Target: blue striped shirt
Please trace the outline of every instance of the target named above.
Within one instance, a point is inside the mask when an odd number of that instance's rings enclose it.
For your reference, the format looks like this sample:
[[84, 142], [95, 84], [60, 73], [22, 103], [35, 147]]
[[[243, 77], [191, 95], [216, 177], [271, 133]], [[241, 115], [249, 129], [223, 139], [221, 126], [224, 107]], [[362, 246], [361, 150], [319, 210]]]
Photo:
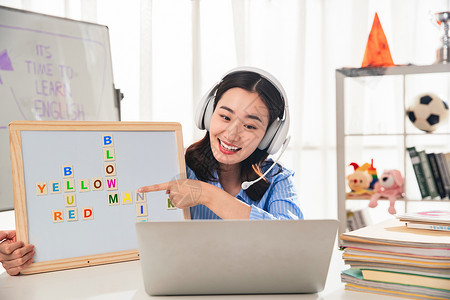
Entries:
[[[279, 219], [303, 219], [303, 215], [300, 209], [298, 195], [293, 180], [294, 172], [285, 168], [278, 174], [279, 166], [275, 166], [265, 177], [270, 183], [270, 185], [260, 201], [256, 202], [250, 199], [243, 189], [234, 197], [251, 206], [250, 220], [257, 220], [268, 219], [272, 220]], [[191, 219], [221, 219], [205, 205], [198, 205], [190, 208], [191, 215]], [[190, 179], [198, 180], [194, 172], [187, 166], [187, 178]], [[261, 168], [263, 173], [271, 166], [272, 161], [267, 161]], [[222, 189], [220, 182], [207, 182]]]

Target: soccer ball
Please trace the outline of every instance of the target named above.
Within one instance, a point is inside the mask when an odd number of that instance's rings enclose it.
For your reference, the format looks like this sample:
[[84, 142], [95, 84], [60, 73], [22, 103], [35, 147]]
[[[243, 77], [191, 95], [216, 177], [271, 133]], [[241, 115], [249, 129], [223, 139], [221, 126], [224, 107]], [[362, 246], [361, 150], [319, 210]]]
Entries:
[[421, 130], [428, 132], [432, 132], [436, 130], [439, 125], [443, 123], [447, 119], [449, 112], [449, 108], [446, 102], [436, 95], [431, 93], [428, 93], [419, 95], [415, 98], [414, 102], [407, 110], [407, 116], [414, 126]]

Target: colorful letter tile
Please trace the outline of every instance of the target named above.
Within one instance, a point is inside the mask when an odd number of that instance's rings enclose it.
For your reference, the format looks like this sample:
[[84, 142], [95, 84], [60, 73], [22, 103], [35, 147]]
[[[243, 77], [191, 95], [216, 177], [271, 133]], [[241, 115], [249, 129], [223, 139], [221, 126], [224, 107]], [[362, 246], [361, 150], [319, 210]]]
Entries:
[[138, 217], [137, 220], [137, 222], [148, 222], [148, 218], [142, 217]]
[[93, 218], [93, 208], [91, 207], [84, 207], [83, 209], [82, 207], [83, 219], [84, 220], [92, 220]]
[[114, 161], [115, 159], [115, 153], [114, 148], [108, 147], [107, 148], [103, 148], [104, 157], [104, 161]]
[[106, 181], [106, 189], [109, 190], [117, 190], [118, 188], [117, 178], [115, 177], [110, 177], [112, 178], [107, 178]]
[[75, 193], [71, 193], [67, 194], [64, 194], [65, 206], [68, 207], [75, 207], [76, 205], [76, 200]]
[[108, 204], [111, 205], [119, 205], [119, 196], [117, 192], [115, 193], [108, 193]]
[[145, 203], [146, 201], [146, 193], [141, 193], [136, 190], [135, 195], [135, 199], [136, 203]]
[[78, 220], [77, 211], [76, 207], [72, 208], [66, 208], [66, 220], [69, 221], [76, 221]]
[[176, 207], [171, 201], [169, 197], [167, 199], [167, 209], [176, 209]]
[[57, 194], [62, 192], [61, 181], [50, 181], [49, 183], [50, 193], [53, 194]]
[[47, 183], [45, 182], [37, 182], [36, 185], [36, 195], [40, 196], [41, 195], [46, 195], [48, 194], [47, 187]]
[[112, 147], [114, 146], [113, 137], [111, 134], [104, 134], [106, 135], [102, 135], [102, 141], [103, 147]]
[[86, 192], [90, 191], [89, 183], [89, 179], [82, 179], [80, 180], [79, 181], [79, 192]]
[[52, 218], [54, 223], [64, 222], [63, 221], [63, 210], [52, 210]]
[[108, 163], [104, 163], [104, 166], [105, 176], [115, 176], [116, 174], [116, 168], [115, 163], [111, 162], [106, 162]]
[[74, 176], [73, 169], [72, 165], [63, 165], [62, 168], [62, 177], [65, 178], [73, 178]]
[[145, 203], [140, 203], [136, 204], [136, 212], [138, 217], [143, 217], [147, 216], [147, 204]]
[[122, 204], [131, 204], [133, 203], [132, 196], [132, 191], [123, 191], [125, 192], [121, 192], [121, 196]]
[[95, 191], [103, 190], [103, 181], [102, 177], [95, 177], [93, 178], [92, 179], [92, 190]]
[[64, 188], [64, 192], [75, 192], [75, 180], [73, 179], [65, 179], [63, 180]]

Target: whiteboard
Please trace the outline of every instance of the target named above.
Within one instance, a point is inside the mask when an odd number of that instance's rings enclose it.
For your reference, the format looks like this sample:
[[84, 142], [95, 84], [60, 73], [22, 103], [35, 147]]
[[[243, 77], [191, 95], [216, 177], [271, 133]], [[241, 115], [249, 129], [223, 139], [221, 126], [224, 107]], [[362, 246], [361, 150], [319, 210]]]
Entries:
[[13, 9], [0, 6], [0, 134], [0, 210], [12, 209], [13, 197], [9, 187], [12, 185], [8, 143], [8, 124], [14, 120], [36, 120], [79, 121], [92, 120], [115, 121], [119, 120], [119, 111], [114, 94], [108, 27], [104, 26]]
[[[14, 122], [10, 124], [11, 140], [11, 150], [13, 154], [14, 190], [17, 231], [19, 239], [35, 245], [36, 254], [29, 272], [40, 271], [39, 267], [54, 269], [57, 262], [73, 264], [73, 258], [81, 258], [80, 266], [93, 265], [93, 257], [107, 253], [127, 253], [127, 259], [131, 251], [135, 251], [137, 247], [135, 224], [142, 221], [181, 220], [189, 217], [188, 212], [173, 207], [164, 191], [136, 195], [137, 189], [142, 186], [160, 183], [186, 177], [181, 134], [181, 126], [177, 123], [65, 122], [34, 122]], [[98, 183], [99, 190], [94, 188], [94, 181]], [[137, 259], [136, 252], [131, 258]]]

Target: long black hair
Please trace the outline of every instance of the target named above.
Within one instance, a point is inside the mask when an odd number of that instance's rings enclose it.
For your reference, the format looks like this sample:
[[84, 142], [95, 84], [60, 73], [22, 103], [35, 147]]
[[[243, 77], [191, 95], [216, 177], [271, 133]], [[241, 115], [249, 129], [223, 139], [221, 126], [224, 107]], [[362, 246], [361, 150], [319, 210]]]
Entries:
[[[249, 92], [256, 92], [267, 107], [269, 112], [269, 126], [278, 118], [282, 118], [284, 113], [285, 103], [280, 91], [269, 81], [258, 73], [247, 71], [238, 71], [229, 74], [222, 79], [218, 86], [214, 102], [214, 109], [225, 92], [232, 88], [241, 88]], [[220, 167], [211, 150], [209, 131], [200, 141], [198, 141], [187, 148], [185, 156], [187, 165], [193, 170], [199, 180], [206, 181], [219, 181], [214, 175], [214, 170], [220, 175]], [[240, 163], [241, 169], [241, 182], [254, 180], [262, 175], [261, 166], [268, 156], [267, 149], [261, 150], [258, 147], [251, 155]], [[270, 184], [264, 177], [263, 179], [252, 185], [245, 191], [250, 198], [254, 201], [259, 201], [267, 190]]]

